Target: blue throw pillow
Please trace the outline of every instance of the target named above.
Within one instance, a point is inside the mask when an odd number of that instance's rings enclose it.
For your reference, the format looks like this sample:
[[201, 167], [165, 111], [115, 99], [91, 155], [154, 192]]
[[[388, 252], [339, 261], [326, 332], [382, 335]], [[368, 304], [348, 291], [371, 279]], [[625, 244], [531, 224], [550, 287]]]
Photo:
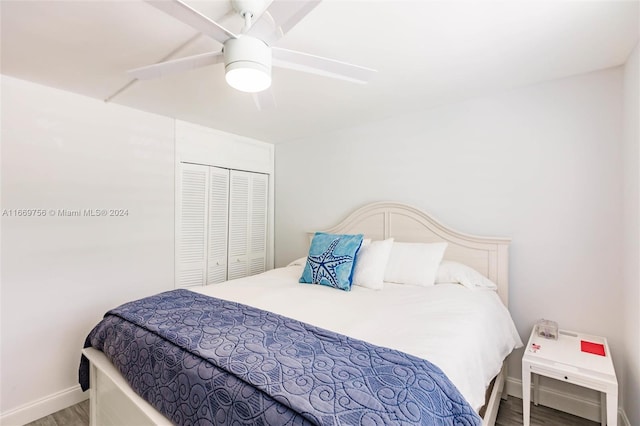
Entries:
[[306, 265], [303, 273], [299, 281], [301, 283], [321, 284], [347, 291], [351, 291], [352, 278], [354, 263], [357, 252], [362, 244], [363, 238], [363, 234], [351, 235], [342, 235], [322, 233], [318, 232], [314, 236], [310, 247]]

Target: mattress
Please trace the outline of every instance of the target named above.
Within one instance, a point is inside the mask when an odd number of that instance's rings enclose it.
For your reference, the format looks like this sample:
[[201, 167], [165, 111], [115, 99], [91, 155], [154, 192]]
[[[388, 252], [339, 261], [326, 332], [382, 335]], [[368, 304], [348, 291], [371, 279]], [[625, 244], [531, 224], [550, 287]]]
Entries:
[[[457, 425], [478, 426], [483, 422], [441, 369], [424, 359], [349, 337], [268, 311], [235, 302], [207, 296], [183, 289], [177, 289], [127, 303], [109, 311], [87, 338], [87, 344], [102, 352], [120, 372], [134, 391], [175, 424], [222, 425], [226, 424], [269, 425], [381, 425], [385, 424], [434, 426]], [[83, 390], [89, 387], [89, 365], [83, 360], [80, 369], [80, 380]], [[118, 421], [123, 424], [136, 422]]]
[[384, 289], [378, 291], [355, 286], [348, 292], [318, 285], [298, 283], [303, 268], [300, 264], [272, 270], [259, 275], [204, 287], [190, 289], [196, 292], [266, 310], [380, 346], [398, 350], [431, 361], [444, 372], [474, 409], [478, 411], [485, 402], [485, 391], [491, 380], [498, 374], [507, 355], [522, 344], [510, 315], [494, 291], [469, 289], [457, 284], [441, 284], [425, 287], [385, 283]]

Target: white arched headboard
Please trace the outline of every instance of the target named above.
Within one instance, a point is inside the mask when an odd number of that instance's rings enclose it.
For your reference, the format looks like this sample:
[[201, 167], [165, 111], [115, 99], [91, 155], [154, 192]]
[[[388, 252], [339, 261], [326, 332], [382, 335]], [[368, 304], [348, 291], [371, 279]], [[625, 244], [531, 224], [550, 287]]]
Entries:
[[444, 255], [445, 259], [459, 262], [468, 265], [484, 275], [497, 284], [499, 295], [504, 304], [508, 307], [508, 249], [510, 242], [510, 238], [476, 236], [459, 232], [447, 227], [419, 209], [405, 204], [394, 202], [376, 202], [360, 208], [352, 213], [337, 225], [324, 231], [330, 233], [347, 234], [362, 233], [367, 238], [378, 240], [393, 237], [396, 241], [429, 243], [438, 242], [448, 242], [448, 246]]

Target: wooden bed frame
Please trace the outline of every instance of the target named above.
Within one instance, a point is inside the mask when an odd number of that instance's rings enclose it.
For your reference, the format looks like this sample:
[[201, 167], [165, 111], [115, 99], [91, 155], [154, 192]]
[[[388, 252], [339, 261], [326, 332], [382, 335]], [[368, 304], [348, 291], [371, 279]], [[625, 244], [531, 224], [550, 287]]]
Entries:
[[[511, 239], [503, 238], [475, 236], [459, 232], [447, 227], [420, 210], [404, 204], [393, 202], [379, 202], [367, 205], [355, 211], [338, 224], [324, 232], [337, 233], [362, 233], [367, 238], [378, 240], [393, 237], [396, 241], [409, 242], [449, 242], [444, 258], [460, 262], [472, 267], [496, 283], [498, 287], [498, 293], [503, 303], [508, 307], [508, 247]], [[125, 380], [102, 352], [92, 348], [82, 350], [90, 361], [90, 425], [97, 426], [130, 424], [141, 425], [168, 425], [172, 423], [133, 391]], [[500, 400], [504, 390], [506, 377], [506, 361], [501, 371], [494, 380], [484, 411], [483, 426], [494, 425], [498, 411]]]

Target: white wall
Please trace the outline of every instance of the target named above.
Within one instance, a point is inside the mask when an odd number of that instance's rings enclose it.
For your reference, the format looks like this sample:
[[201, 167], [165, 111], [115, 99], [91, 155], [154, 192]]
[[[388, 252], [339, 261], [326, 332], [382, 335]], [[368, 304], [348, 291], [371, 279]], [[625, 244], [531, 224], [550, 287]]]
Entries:
[[[174, 120], [2, 76], [2, 212], [14, 209], [46, 209], [47, 217], [2, 217], [2, 306], [1, 410], [4, 424], [17, 424], [39, 398], [82, 398], [77, 386], [79, 354], [87, 334], [108, 309], [129, 300], [173, 288], [174, 228]], [[126, 217], [59, 217], [57, 209], [116, 209], [128, 209]]]
[[640, 262], [640, 90], [640, 45], [637, 44], [624, 69], [624, 118], [623, 137], [624, 203], [624, 295], [625, 304], [624, 335], [626, 361], [625, 376], [623, 382], [623, 393], [625, 410], [631, 425], [640, 425]]
[[[88, 397], [80, 391], [77, 381], [78, 364], [85, 337], [107, 310], [124, 302], [174, 288], [174, 212], [175, 166], [179, 160], [201, 162], [246, 170], [273, 174], [273, 145], [112, 104], [3, 76], [1, 80], [2, 171], [0, 215], [2, 219], [0, 309], [0, 422], [4, 425], [22, 424], [49, 414]], [[92, 217], [84, 215], [84, 209], [126, 209], [128, 215], [119, 217]], [[11, 217], [14, 209], [45, 209], [42, 217]], [[80, 210], [80, 217], [62, 217], [59, 210]], [[273, 235], [273, 226], [270, 222], [269, 233]]]
[[[622, 246], [621, 132], [622, 71], [618, 68], [542, 84], [427, 110], [406, 116], [361, 125], [276, 146], [276, 265], [283, 265], [306, 252], [305, 232], [330, 227], [356, 208], [373, 201], [392, 200], [408, 203], [424, 209], [449, 226], [468, 233], [513, 237], [510, 253], [510, 311], [525, 342], [535, 321], [542, 317], [558, 321], [561, 327], [608, 336], [617, 365], [622, 366], [621, 270]], [[510, 364], [510, 376], [518, 380], [521, 374], [519, 353]], [[586, 395], [597, 401], [596, 395]]]

